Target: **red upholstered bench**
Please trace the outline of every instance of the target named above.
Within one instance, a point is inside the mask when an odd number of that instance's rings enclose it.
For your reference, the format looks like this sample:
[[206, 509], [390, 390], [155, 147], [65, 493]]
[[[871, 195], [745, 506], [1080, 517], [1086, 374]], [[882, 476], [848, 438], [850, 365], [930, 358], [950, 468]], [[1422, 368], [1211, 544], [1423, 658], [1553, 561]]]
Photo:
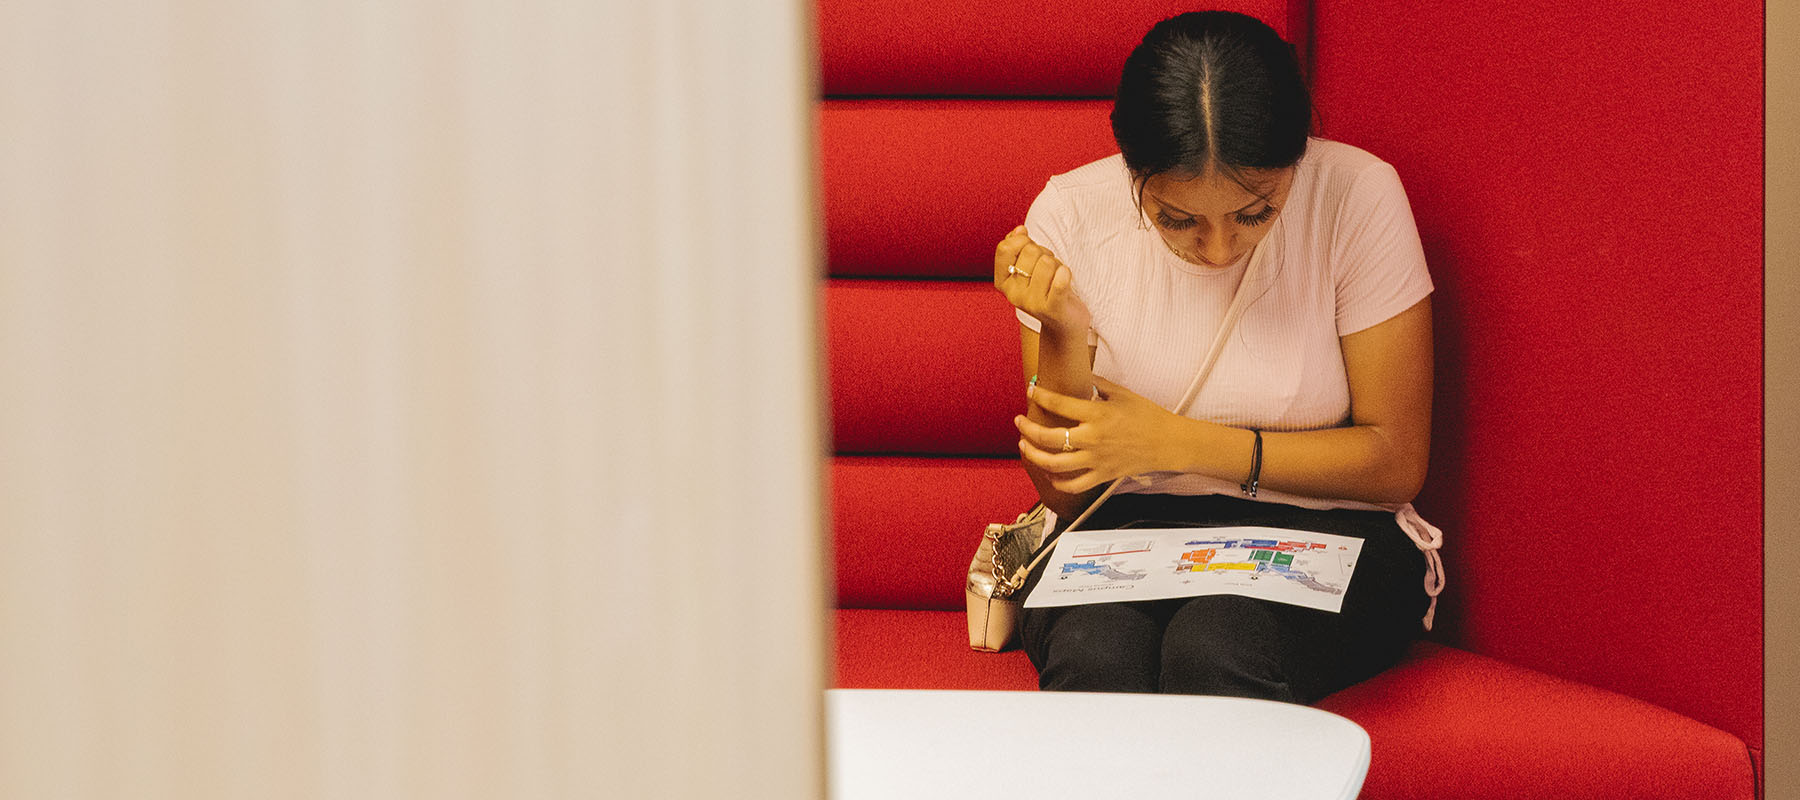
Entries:
[[[1447, 533], [1448, 587], [1435, 629], [1398, 668], [1320, 702], [1365, 726], [1374, 744], [1365, 798], [1754, 798], [1761, 750], [1760, 416], [1760, 5], [1735, 0], [1699, 21], [1649, 6], [1624, 11], [1600, 0], [1510, 2], [1477, 14], [1465, 4], [1264, 1], [1227, 4], [1260, 16], [1300, 44], [1312, 65], [1323, 135], [1360, 145], [1395, 164], [1408, 188], [1437, 284], [1438, 386], [1432, 474], [1418, 507]], [[1024, 511], [1035, 497], [1016, 461], [1010, 417], [1021, 407], [1016, 322], [985, 278], [994, 242], [1017, 222], [1047, 177], [1112, 152], [1104, 97], [1128, 48], [1152, 22], [1185, 7], [1154, 3], [1077, 3], [1046, 10], [1019, 2], [860, 4], [823, 0], [819, 15], [825, 98], [820, 109], [827, 244], [832, 276], [823, 288], [836, 451], [831, 477], [837, 568], [837, 686], [865, 688], [1035, 689], [1035, 674], [1021, 653], [983, 654], [967, 649], [959, 583], [981, 525]], [[1693, 569], [1702, 555], [1751, 566]]]

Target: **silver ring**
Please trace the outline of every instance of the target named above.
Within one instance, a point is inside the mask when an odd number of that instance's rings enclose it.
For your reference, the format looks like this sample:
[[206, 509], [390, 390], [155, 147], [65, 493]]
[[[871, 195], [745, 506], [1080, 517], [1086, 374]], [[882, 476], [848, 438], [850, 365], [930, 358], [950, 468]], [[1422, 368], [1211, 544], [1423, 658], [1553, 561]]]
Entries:
[[1008, 275], [1021, 275], [1029, 279], [1032, 277], [1030, 273], [1019, 269], [1014, 265], [1008, 265]]
[[1070, 428], [1063, 428], [1065, 440], [1062, 448], [1062, 452], [1071, 452], [1075, 450], [1070, 440]]

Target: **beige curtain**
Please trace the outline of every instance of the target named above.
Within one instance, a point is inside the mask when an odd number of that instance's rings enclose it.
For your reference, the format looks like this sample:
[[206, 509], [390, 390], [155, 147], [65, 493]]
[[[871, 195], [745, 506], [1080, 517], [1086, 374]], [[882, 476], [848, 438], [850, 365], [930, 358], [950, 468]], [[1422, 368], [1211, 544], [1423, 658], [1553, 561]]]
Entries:
[[819, 695], [824, 659], [810, 118], [811, 70], [805, 4], [675, 0], [651, 3], [486, 2], [14, 0], [0, 4], [0, 798], [254, 798], [813, 797], [822, 793]]

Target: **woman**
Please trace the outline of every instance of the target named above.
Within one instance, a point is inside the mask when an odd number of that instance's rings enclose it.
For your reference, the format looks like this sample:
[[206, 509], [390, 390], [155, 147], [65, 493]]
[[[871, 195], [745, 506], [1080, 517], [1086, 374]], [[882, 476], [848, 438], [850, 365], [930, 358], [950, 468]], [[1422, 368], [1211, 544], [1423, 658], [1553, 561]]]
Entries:
[[[1122, 485], [1082, 528], [1254, 525], [1326, 532], [1364, 539], [1362, 553], [1338, 614], [1234, 595], [1025, 609], [1021, 636], [1044, 689], [1214, 694], [1309, 702], [1391, 666], [1430, 617], [1440, 585], [1436, 532], [1410, 508], [1427, 471], [1432, 383], [1431, 283], [1406, 196], [1392, 167], [1358, 148], [1311, 137], [1311, 102], [1292, 46], [1255, 18], [1224, 11], [1181, 14], [1154, 27], [1126, 61], [1111, 118], [1120, 153], [1050, 179], [1025, 218], [996, 248], [995, 285], [1017, 309], [1029, 399], [1027, 415], [1016, 417], [1023, 462], [1043, 501], [1066, 525], [1117, 478]], [[1260, 265], [1242, 289], [1248, 302], [1200, 393], [1184, 416], [1173, 415], [1260, 247]]]

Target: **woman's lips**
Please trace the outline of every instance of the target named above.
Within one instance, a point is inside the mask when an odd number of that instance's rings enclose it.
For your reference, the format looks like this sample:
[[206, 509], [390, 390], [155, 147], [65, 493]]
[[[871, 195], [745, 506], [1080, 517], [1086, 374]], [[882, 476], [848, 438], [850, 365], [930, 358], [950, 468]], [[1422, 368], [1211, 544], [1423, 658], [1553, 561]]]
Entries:
[[1188, 260], [1206, 266], [1216, 268], [1222, 268], [1235, 263], [1241, 257], [1241, 253], [1240, 255], [1223, 264], [1213, 262], [1203, 256], [1193, 255], [1188, 257]]

